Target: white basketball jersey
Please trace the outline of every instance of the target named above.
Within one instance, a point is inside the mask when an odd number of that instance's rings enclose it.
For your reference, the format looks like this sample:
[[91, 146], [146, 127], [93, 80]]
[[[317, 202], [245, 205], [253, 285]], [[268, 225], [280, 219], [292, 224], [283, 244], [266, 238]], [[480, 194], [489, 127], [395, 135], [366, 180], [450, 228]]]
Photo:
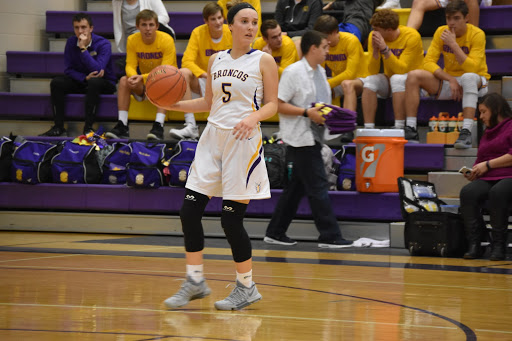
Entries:
[[262, 105], [263, 97], [263, 79], [260, 70], [260, 60], [264, 52], [253, 49], [246, 54], [234, 60], [231, 56], [231, 49], [219, 52], [211, 67], [212, 93], [212, 105], [208, 119], [208, 122], [221, 129], [232, 129], [244, 118], [253, 112], [259, 110]]

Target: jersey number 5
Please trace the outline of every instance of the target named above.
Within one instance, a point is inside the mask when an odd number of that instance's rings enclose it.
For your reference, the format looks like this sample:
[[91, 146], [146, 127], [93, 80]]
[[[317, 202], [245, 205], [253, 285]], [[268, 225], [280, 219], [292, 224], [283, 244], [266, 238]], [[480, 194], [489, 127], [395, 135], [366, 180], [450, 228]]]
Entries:
[[233, 85], [230, 83], [222, 83], [222, 90], [226, 96], [223, 96], [222, 99], [224, 103], [226, 103], [230, 101], [231, 97], [231, 92], [226, 89], [227, 87], [231, 87]]

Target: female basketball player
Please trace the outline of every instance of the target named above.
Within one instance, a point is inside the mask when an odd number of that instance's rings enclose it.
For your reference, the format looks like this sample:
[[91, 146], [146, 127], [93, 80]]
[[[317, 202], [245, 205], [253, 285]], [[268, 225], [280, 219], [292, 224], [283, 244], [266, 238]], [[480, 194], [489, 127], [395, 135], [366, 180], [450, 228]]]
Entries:
[[180, 213], [185, 241], [187, 278], [177, 293], [165, 301], [165, 305], [170, 308], [182, 307], [192, 300], [208, 296], [210, 292], [203, 275], [203, 259], [204, 237], [201, 221], [205, 207], [212, 196], [223, 197], [221, 223], [231, 248], [236, 267], [236, 286], [228, 297], [214, 304], [218, 310], [237, 310], [256, 302], [262, 298], [252, 280], [252, 249], [250, 240], [242, 223], [249, 200], [270, 198], [270, 187], [262, 151], [262, 138], [259, 122], [273, 116], [277, 110], [278, 73], [276, 63], [270, 55], [250, 48], [257, 33], [258, 14], [249, 3], [239, 3], [230, 9], [227, 16], [228, 24], [233, 36], [233, 49], [214, 54], [209, 61], [205, 96], [199, 99], [182, 101], [165, 109], [188, 112], [210, 112], [207, 125], [200, 138], [186, 186], [185, 198]]

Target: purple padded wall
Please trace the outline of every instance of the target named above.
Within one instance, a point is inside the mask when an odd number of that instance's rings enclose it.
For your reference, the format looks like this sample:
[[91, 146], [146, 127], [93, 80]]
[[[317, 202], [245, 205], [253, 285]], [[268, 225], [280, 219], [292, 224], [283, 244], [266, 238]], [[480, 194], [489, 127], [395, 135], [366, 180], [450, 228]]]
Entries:
[[[0, 118], [21, 119], [53, 119], [50, 94], [30, 94], [0, 93]], [[79, 94], [72, 94], [67, 96], [65, 111], [65, 118], [68, 120], [79, 120], [83, 121], [85, 119], [84, 106], [84, 101], [85, 95]], [[98, 120], [117, 121], [117, 95], [100, 95], [101, 100], [98, 108], [97, 117]]]
[[[0, 208], [5, 209], [53, 210], [64, 211], [111, 212], [162, 214], [177, 214], [181, 206], [184, 194], [184, 188], [162, 187], [158, 189], [136, 189], [121, 185], [77, 185], [47, 184], [29, 185], [13, 183], [0, 183]], [[351, 220], [392, 221], [401, 219], [398, 193], [367, 193], [331, 191], [330, 195], [335, 213], [338, 219]], [[272, 190], [272, 198], [264, 200], [252, 200], [248, 207], [247, 216], [270, 217], [283, 190]], [[221, 211], [221, 198], [213, 198], [207, 206], [205, 214], [219, 215]], [[299, 206], [297, 217], [302, 218], [311, 218], [311, 211], [305, 198]]]

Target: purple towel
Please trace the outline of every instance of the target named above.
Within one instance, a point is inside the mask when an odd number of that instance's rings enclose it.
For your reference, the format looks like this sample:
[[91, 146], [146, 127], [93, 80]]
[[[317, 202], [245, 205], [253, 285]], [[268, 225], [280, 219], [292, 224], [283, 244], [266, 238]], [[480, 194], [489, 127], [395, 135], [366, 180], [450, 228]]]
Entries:
[[325, 124], [329, 130], [330, 134], [337, 134], [354, 131], [357, 125], [356, 121], [357, 117], [357, 113], [351, 110], [346, 109], [333, 105], [322, 103], [312, 103], [312, 107], [316, 106], [320, 106], [322, 107], [321, 111], [323, 112], [325, 119]]

